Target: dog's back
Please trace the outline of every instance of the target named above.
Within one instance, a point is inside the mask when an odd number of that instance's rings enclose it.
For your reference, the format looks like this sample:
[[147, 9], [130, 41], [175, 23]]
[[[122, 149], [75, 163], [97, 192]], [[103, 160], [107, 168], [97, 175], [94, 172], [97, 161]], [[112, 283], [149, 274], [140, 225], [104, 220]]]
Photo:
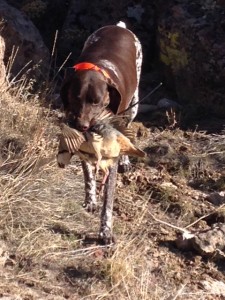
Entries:
[[[126, 75], [123, 73], [128, 73], [132, 72], [136, 73], [136, 51], [134, 34], [127, 29], [117, 26], [111, 25], [113, 26], [106, 26], [101, 28], [95, 32], [89, 37], [85, 43], [84, 47], [78, 61], [87, 61], [100, 64], [108, 69], [111, 69], [115, 74], [115, 75], [124, 77]], [[137, 78], [132, 79], [136, 80]]]
[[122, 111], [130, 100], [131, 100], [137, 86], [136, 57], [136, 51], [137, 53], [136, 45], [137, 39], [133, 33], [129, 30], [115, 25], [107, 26], [101, 28], [92, 34], [87, 40], [80, 56], [77, 62], [87, 61], [91, 62], [107, 70], [112, 80], [118, 87], [122, 98], [121, 102], [125, 104], [121, 106], [118, 112]]

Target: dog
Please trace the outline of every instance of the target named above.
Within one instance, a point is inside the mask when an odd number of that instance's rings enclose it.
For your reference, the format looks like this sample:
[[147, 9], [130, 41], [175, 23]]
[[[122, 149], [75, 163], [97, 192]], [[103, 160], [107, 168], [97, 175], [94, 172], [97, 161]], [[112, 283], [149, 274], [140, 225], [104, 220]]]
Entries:
[[[93, 33], [86, 41], [80, 56], [75, 64], [66, 75], [62, 85], [60, 94], [64, 107], [66, 119], [69, 126], [83, 132], [88, 131], [94, 120], [106, 109], [110, 110], [115, 115], [121, 114], [131, 106], [133, 106], [125, 113], [129, 124], [135, 117], [138, 110], [138, 105], [132, 105], [139, 102], [139, 84], [141, 72], [142, 58], [142, 48], [140, 42], [134, 33], [129, 30], [120, 22], [120, 24], [104, 26]], [[103, 205], [101, 216], [101, 222], [99, 236], [103, 243], [109, 244], [113, 241], [112, 226], [112, 217], [113, 203], [118, 163], [116, 162], [108, 168], [109, 174], [104, 188]], [[96, 206], [96, 184], [95, 177], [92, 171], [92, 165], [86, 161], [82, 160], [82, 166], [84, 174], [85, 186], [85, 199], [84, 206], [88, 211], [92, 211]], [[125, 159], [123, 164], [127, 165], [127, 159]]]

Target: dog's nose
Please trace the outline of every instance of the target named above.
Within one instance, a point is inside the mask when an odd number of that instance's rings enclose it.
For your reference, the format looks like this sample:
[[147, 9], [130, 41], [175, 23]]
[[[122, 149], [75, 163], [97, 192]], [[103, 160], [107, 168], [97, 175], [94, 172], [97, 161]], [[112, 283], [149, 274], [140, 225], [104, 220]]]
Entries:
[[89, 122], [80, 122], [78, 118], [77, 126], [76, 126], [78, 130], [83, 132], [88, 130], [89, 128]]
[[87, 126], [82, 126], [81, 129], [83, 131], [87, 131], [89, 127]]
[[89, 127], [89, 124], [79, 124], [78, 122], [77, 126], [76, 126], [79, 131], [87, 131]]

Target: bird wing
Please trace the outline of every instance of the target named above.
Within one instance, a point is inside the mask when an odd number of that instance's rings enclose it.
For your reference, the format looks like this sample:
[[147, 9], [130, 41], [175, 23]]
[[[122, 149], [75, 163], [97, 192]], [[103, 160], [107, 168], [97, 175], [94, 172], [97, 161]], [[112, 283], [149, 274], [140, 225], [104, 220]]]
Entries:
[[108, 123], [110, 118], [112, 118], [110, 117], [114, 115], [113, 114], [110, 110], [106, 109], [102, 111], [102, 112], [92, 119], [90, 126], [96, 125], [95, 124], [103, 121]]
[[103, 111], [98, 115], [97, 119], [100, 120], [104, 120], [109, 118], [113, 116], [113, 113], [109, 110], [105, 110]]
[[68, 147], [63, 136], [61, 134], [59, 137], [58, 153], [57, 156], [57, 160], [58, 166], [63, 168], [67, 165], [68, 165], [72, 156], [72, 153], [69, 152]]
[[63, 123], [61, 125], [62, 136], [63, 135], [65, 142], [70, 153], [74, 153], [78, 151], [82, 143], [85, 142], [85, 139], [83, 134], [77, 130], [70, 127]]
[[135, 133], [129, 128], [127, 127], [127, 123], [125, 119], [121, 116], [118, 116], [114, 115], [109, 118], [109, 121], [110, 125], [120, 132], [124, 135], [134, 143], [136, 139], [135, 137]]
[[127, 137], [133, 142], [135, 142], [135, 135], [133, 131], [131, 129], [127, 128], [127, 125], [126, 116], [122, 116], [116, 115], [113, 114], [112, 111], [106, 109], [100, 113], [93, 121], [93, 125], [97, 123], [108, 124], [123, 134]]

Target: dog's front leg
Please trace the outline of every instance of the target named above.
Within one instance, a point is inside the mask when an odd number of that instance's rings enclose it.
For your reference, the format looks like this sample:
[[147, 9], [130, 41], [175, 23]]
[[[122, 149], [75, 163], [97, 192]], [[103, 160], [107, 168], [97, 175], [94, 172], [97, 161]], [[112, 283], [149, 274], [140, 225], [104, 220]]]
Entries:
[[114, 240], [112, 232], [112, 225], [113, 205], [114, 195], [116, 184], [117, 170], [118, 166], [118, 162], [115, 162], [113, 166], [109, 167], [109, 174], [105, 185], [103, 199], [103, 206], [101, 216], [101, 221], [99, 237], [101, 241], [105, 244], [110, 244], [115, 241]]
[[97, 204], [96, 197], [96, 181], [94, 173], [93, 175], [92, 165], [89, 163], [85, 161], [81, 161], [84, 175], [85, 187], [85, 200], [83, 206], [87, 211], [92, 212], [96, 209]]

